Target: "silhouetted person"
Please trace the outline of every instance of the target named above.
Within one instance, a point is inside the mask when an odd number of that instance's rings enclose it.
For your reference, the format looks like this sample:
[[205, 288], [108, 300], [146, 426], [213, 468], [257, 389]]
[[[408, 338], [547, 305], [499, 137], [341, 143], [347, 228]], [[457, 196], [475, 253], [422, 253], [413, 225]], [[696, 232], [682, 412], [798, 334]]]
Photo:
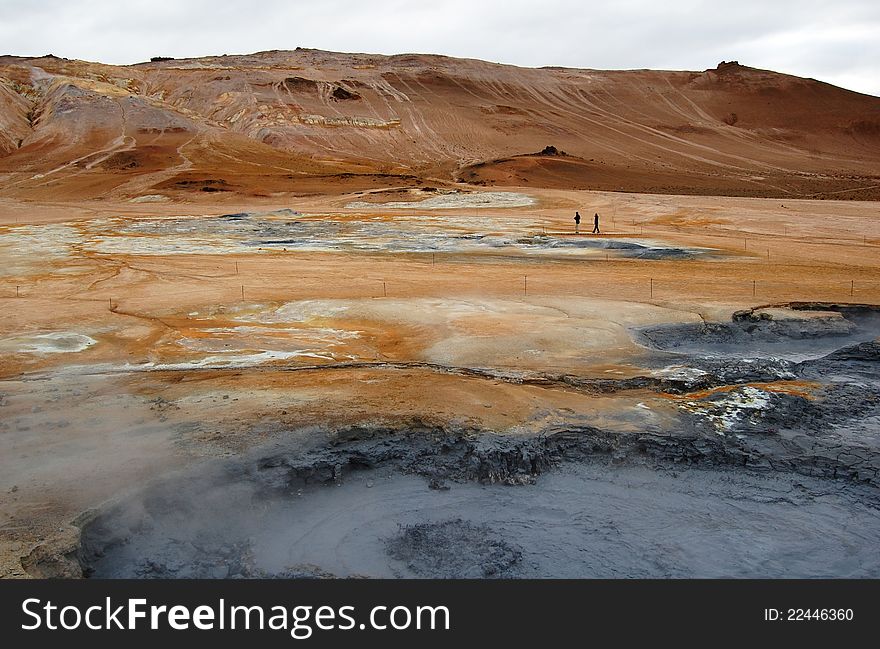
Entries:
[[575, 223], [575, 234], [579, 233], [579, 226], [581, 219], [579, 212], [576, 212], [574, 219]]
[[594, 218], [594, 227], [592, 233], [596, 234], [600, 233], [599, 224], [599, 217], [598, 213], [595, 213]]

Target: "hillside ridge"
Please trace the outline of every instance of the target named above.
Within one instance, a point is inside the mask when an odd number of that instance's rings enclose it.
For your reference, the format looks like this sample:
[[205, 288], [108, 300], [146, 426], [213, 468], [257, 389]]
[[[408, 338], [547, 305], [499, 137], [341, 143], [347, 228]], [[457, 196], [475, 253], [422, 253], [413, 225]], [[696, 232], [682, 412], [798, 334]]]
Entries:
[[[878, 199], [880, 191], [880, 99], [817, 81], [726, 62], [704, 71], [598, 70], [556, 67], [529, 68], [429, 54], [349, 54], [301, 49], [162, 60], [118, 66], [52, 57], [0, 56], [0, 194], [20, 198], [136, 198], [156, 195], [182, 200], [196, 192], [249, 196], [322, 192], [335, 193], [427, 183], [805, 198]], [[567, 157], [534, 155], [548, 147], [567, 152]]]

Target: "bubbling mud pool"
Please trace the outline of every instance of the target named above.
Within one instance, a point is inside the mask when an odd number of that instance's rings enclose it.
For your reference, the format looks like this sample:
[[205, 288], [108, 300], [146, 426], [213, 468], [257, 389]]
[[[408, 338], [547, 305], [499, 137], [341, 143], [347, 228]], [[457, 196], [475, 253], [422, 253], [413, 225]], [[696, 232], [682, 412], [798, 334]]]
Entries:
[[320, 483], [277, 482], [278, 458], [246, 468], [229, 465], [179, 477], [131, 498], [98, 515], [82, 531], [81, 562], [87, 575], [98, 578], [385, 577], [461, 578], [740, 577], [880, 577], [880, 557], [875, 550], [880, 534], [880, 513], [876, 491], [860, 485], [785, 472], [714, 466], [612, 464], [603, 459], [564, 463], [523, 484], [490, 484], [408, 474], [389, 466], [351, 471]]

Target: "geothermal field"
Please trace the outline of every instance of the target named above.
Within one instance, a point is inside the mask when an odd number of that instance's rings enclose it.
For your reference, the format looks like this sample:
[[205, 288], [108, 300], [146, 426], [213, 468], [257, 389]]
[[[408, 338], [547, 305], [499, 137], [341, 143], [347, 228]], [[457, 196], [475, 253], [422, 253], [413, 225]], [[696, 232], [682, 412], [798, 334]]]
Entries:
[[705, 72], [538, 70], [427, 56], [378, 57], [299, 50], [116, 67], [61, 59], [0, 57], [0, 547], [0, 577], [182, 578], [299, 577], [880, 577], [880, 134], [880, 99], [728, 62]]

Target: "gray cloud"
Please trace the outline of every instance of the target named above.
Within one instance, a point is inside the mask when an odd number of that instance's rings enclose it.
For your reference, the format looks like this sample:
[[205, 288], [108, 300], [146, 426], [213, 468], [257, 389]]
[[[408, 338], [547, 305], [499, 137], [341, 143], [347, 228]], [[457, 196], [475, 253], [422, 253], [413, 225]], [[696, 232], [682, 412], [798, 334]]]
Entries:
[[263, 0], [256, 2], [208, 0], [42, 0], [0, 0], [0, 47], [7, 53], [23, 55], [54, 55], [120, 64], [142, 61], [156, 55], [182, 57], [308, 47], [331, 50], [384, 53], [420, 52], [445, 54], [529, 66], [554, 65], [603, 69], [648, 68], [701, 70], [723, 60], [737, 59], [744, 64], [820, 79], [858, 91], [880, 95], [880, 4], [874, 0], [741, 0], [734, 2], [620, 0], [600, 3], [571, 0], [438, 0], [432, 3], [395, 0], [323, 0], [319, 1]]

